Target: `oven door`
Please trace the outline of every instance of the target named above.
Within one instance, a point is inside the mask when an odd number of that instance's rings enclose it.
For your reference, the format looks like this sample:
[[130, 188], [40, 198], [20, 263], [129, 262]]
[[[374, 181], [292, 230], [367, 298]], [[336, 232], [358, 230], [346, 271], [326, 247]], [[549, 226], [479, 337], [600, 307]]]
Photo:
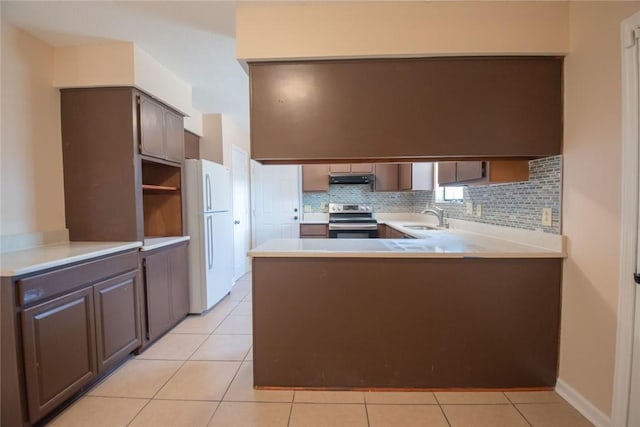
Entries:
[[350, 239], [359, 238], [378, 238], [377, 224], [359, 224], [355, 223], [349, 224], [337, 224], [329, 223], [329, 238], [346, 238]]

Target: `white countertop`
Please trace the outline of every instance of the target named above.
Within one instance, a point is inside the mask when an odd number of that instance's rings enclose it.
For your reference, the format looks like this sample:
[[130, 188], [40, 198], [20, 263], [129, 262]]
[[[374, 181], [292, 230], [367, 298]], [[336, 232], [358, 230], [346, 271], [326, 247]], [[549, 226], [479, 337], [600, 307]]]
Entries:
[[126, 250], [139, 248], [142, 244], [141, 242], [65, 242], [12, 252], [0, 253], [0, 272], [2, 277], [8, 277], [26, 274], [46, 269], [65, 265], [111, 254]]
[[[249, 255], [253, 257], [338, 257], [431, 258], [435, 257], [446, 258], [561, 258], [567, 256], [561, 245], [557, 246], [533, 245], [502, 238], [496, 238], [474, 232], [457, 229], [429, 230], [414, 230], [404, 227], [404, 225], [434, 225], [428, 222], [387, 220], [382, 222], [416, 238], [412, 239], [279, 239], [268, 241], [250, 251]], [[562, 236], [552, 236], [557, 240], [562, 241]]]
[[173, 236], [169, 237], [145, 237], [142, 245], [140, 249], [142, 251], [147, 251], [155, 249], [162, 247], [172, 245], [181, 242], [190, 240], [190, 236]]

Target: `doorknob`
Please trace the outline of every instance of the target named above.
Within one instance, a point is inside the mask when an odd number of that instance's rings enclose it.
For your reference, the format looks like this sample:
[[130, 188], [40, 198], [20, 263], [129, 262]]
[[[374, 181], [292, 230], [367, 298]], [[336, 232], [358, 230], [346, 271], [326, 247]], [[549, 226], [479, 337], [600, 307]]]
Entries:
[[235, 220], [234, 223], [234, 224], [238, 225], [236, 224], [240, 224], [240, 221], [239, 220]]

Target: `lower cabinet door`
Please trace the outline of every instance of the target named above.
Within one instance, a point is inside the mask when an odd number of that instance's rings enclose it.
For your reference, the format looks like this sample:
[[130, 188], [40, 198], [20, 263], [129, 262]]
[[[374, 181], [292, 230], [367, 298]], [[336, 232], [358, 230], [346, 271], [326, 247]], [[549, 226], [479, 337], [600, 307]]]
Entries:
[[146, 319], [148, 340], [153, 340], [161, 335], [173, 325], [171, 279], [169, 265], [169, 250], [164, 249], [150, 255], [145, 255], [144, 260], [144, 271], [145, 291], [147, 307], [147, 315]]
[[135, 270], [97, 284], [93, 287], [96, 317], [96, 330], [98, 369], [101, 372], [133, 351], [141, 344], [140, 325], [137, 296], [137, 270]]
[[169, 253], [171, 277], [172, 305], [172, 312], [175, 323], [181, 320], [188, 314], [189, 308], [189, 290], [187, 264], [187, 256], [188, 246], [184, 244], [172, 248]]
[[92, 288], [88, 287], [52, 301], [24, 310], [21, 315], [23, 335], [24, 360], [29, 418], [31, 422], [37, 421], [95, 377], [97, 373], [95, 346], [94, 310]]

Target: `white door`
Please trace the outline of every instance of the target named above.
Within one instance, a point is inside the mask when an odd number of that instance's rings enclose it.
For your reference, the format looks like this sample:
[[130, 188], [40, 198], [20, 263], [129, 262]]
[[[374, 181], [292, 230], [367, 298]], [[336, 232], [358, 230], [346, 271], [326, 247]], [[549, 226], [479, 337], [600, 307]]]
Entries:
[[234, 279], [238, 279], [249, 271], [249, 267], [247, 253], [250, 247], [250, 195], [249, 162], [247, 153], [240, 149], [234, 146], [232, 150], [233, 199], [234, 235]]
[[252, 161], [252, 176], [254, 208], [254, 247], [271, 239], [282, 238], [299, 238], [300, 199], [299, 182], [299, 166], [291, 165], [262, 165]]

